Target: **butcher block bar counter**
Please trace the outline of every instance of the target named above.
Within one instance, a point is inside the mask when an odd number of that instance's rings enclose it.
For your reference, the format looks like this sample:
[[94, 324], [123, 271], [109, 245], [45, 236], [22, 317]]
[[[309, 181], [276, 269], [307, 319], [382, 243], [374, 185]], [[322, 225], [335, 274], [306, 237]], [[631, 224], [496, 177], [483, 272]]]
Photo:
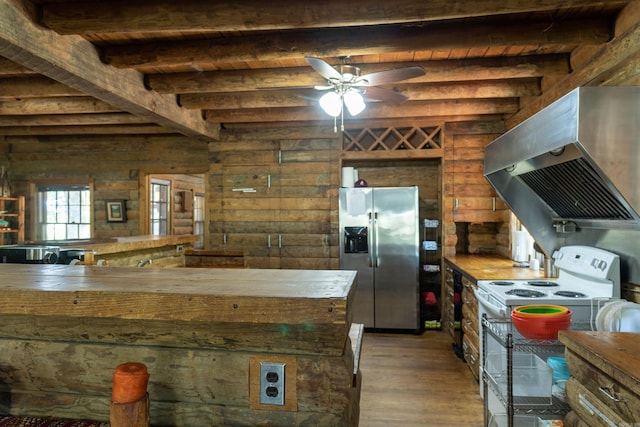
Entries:
[[476, 280], [539, 279], [544, 277], [544, 270], [533, 270], [528, 268], [514, 267], [515, 261], [505, 258], [495, 256], [483, 255], [455, 255], [451, 256], [447, 256], [446, 260], [452, 264], [464, 274]]
[[[360, 381], [354, 354], [359, 354], [359, 342], [351, 343], [350, 335], [361, 341], [361, 334], [353, 333], [350, 312], [355, 286], [355, 271], [329, 271], [226, 269], [147, 269], [120, 267], [0, 264], [0, 394], [0, 413], [108, 421], [113, 369], [123, 362], [141, 362], [148, 367], [152, 425], [192, 426], [213, 425], [357, 425]], [[279, 406], [260, 403], [260, 362], [285, 363], [284, 405]]]

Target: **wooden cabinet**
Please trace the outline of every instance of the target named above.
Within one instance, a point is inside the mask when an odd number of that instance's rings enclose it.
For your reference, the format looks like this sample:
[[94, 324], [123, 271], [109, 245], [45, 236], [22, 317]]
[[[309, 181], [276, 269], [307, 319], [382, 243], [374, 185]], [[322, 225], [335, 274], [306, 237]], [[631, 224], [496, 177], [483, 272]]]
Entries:
[[457, 133], [464, 131], [452, 129], [452, 132], [448, 135], [451, 146], [447, 152], [447, 164], [445, 173], [449, 173], [447, 179], [450, 185], [446, 187], [451, 205], [444, 208], [451, 208], [452, 214], [451, 218], [453, 222], [469, 222], [476, 223], [505, 221], [506, 206], [497, 195], [490, 184], [482, 176], [484, 161], [484, 147], [493, 141], [500, 134]]
[[24, 241], [24, 224], [25, 202], [25, 198], [22, 196], [18, 197], [0, 197], [0, 245], [13, 244]]
[[449, 334], [454, 340], [456, 337], [455, 318], [454, 292], [454, 272], [453, 267], [449, 264], [445, 264], [445, 268], [442, 293], [443, 297], [442, 303], [443, 309], [443, 330]]
[[481, 355], [479, 353], [479, 341], [480, 329], [478, 315], [478, 303], [475, 294], [475, 289], [477, 285], [476, 281], [469, 278], [463, 275], [462, 280], [463, 287], [462, 294], [462, 311], [461, 326], [463, 333], [463, 349], [464, 359], [468, 364], [474, 377], [479, 381], [479, 364]]
[[567, 417], [569, 426], [578, 426], [587, 425], [591, 427], [627, 426], [640, 425], [640, 373], [637, 368], [640, 364], [640, 344], [637, 333], [626, 333], [576, 331], [562, 331], [559, 335], [559, 339], [565, 346], [565, 355], [572, 377], [567, 383], [567, 399], [573, 413]]

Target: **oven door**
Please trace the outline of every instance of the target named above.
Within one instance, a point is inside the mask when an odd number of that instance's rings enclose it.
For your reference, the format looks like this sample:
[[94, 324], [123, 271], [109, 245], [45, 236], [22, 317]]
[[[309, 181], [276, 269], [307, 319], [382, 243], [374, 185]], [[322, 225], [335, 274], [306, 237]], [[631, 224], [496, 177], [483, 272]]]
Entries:
[[488, 318], [506, 318], [510, 317], [507, 306], [497, 299], [489, 292], [480, 288], [475, 289], [475, 293], [478, 303], [479, 317], [482, 318], [482, 314], [486, 313]]
[[479, 287], [474, 290], [478, 303], [478, 324], [480, 328], [479, 351], [480, 362], [479, 363], [479, 388], [480, 396], [484, 398], [483, 374], [484, 358], [484, 340], [483, 319], [484, 313], [489, 318], [495, 318], [502, 319], [511, 316], [507, 306], [506, 306], [488, 291], [487, 291]]

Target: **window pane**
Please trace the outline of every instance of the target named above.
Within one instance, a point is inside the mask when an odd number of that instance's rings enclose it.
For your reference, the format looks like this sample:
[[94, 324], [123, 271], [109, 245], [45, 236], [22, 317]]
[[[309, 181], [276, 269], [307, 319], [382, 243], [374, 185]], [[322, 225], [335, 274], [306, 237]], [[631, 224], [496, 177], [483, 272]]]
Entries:
[[79, 238], [78, 231], [78, 226], [74, 224], [68, 224], [66, 228], [66, 233], [67, 239], [77, 239]]
[[82, 224], [78, 226], [79, 232], [78, 234], [79, 238], [90, 238], [91, 234], [90, 225], [88, 224]]
[[171, 192], [169, 181], [159, 180], [152, 180], [151, 183], [150, 193], [151, 197], [150, 204], [150, 216], [149, 221], [151, 234], [168, 234], [169, 214], [170, 205], [168, 202]]
[[91, 237], [91, 218], [90, 191], [88, 186], [68, 185], [58, 186], [40, 186], [38, 192], [38, 199], [40, 203], [38, 213], [38, 238], [44, 240], [55, 240], [86, 239]]

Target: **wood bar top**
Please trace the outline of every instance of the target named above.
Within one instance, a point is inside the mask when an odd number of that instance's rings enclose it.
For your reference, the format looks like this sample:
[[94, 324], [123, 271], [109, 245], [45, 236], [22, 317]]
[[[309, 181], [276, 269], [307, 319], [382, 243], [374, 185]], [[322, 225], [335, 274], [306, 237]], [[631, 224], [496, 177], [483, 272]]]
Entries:
[[509, 279], [516, 280], [528, 280], [545, 278], [544, 270], [533, 270], [529, 268], [514, 267], [515, 261], [508, 259], [495, 256], [483, 255], [457, 255], [445, 257], [445, 260], [456, 266], [462, 273], [476, 280], [505, 280]]
[[195, 268], [165, 269], [153, 269], [129, 267], [96, 267], [73, 265], [50, 265], [0, 264], [0, 314], [60, 315], [84, 317], [222, 322], [281, 323], [286, 324], [349, 323], [347, 307], [351, 307], [356, 271], [320, 270], [201, 269]]
[[136, 236], [117, 237], [100, 239], [56, 241], [29, 241], [24, 243], [30, 245], [38, 245], [59, 246], [65, 248], [79, 248], [93, 250], [96, 256], [99, 255], [123, 252], [156, 248], [166, 246], [178, 245], [196, 242], [199, 238], [194, 235], [138, 235]]
[[579, 355], [620, 383], [632, 390], [640, 391], [640, 334], [628, 332], [600, 332], [567, 330], [559, 332], [558, 340], [568, 349]]
[[165, 246], [169, 246], [178, 245], [196, 242], [199, 237], [192, 235], [142, 235], [138, 236], [116, 237], [114, 242], [100, 243], [76, 246], [86, 249], [94, 250], [96, 256], [113, 253], [150, 249]]

